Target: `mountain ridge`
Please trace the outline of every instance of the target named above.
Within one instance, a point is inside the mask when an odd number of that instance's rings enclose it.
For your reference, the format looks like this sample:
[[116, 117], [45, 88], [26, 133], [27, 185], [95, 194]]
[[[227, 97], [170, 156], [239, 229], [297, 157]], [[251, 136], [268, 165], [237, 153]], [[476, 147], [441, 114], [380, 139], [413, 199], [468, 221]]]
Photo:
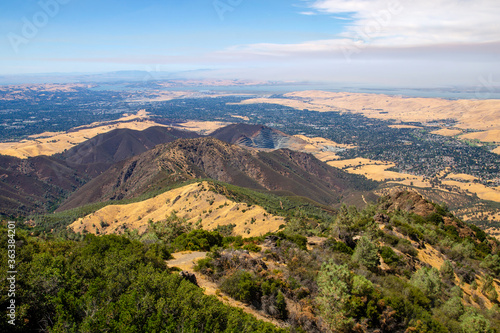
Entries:
[[158, 146], [140, 155], [114, 165], [108, 170], [87, 184], [71, 196], [57, 211], [61, 211], [100, 200], [114, 200], [132, 197], [171, 183], [196, 178], [209, 178], [253, 189], [272, 191], [288, 191], [296, 195], [305, 196], [320, 203], [331, 205], [340, 202], [341, 195], [353, 188], [357, 191], [369, 191], [374, 188], [376, 183], [367, 180], [363, 177], [350, 175], [342, 171], [329, 166], [311, 155], [284, 149], [267, 152], [251, 150], [227, 143], [214, 138], [207, 137], [194, 139], [180, 139], [174, 142]]

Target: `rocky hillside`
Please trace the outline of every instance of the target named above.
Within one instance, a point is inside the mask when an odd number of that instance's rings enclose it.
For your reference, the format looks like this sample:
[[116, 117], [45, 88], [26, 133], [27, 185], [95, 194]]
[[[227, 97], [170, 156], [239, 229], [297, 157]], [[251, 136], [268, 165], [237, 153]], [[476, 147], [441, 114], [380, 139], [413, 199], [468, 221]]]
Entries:
[[302, 142], [302, 140], [279, 131], [262, 125], [240, 124], [233, 124], [219, 129], [210, 134], [210, 136], [226, 142], [248, 147], [266, 149], [271, 149], [290, 148], [290, 146], [295, 145]]
[[151, 149], [145, 153], [114, 165], [108, 170], [87, 184], [70, 197], [58, 210], [63, 210], [73, 208], [94, 202], [132, 198], [142, 194], [180, 181], [197, 178], [209, 178], [253, 189], [271, 191], [294, 196], [303, 196], [323, 204], [331, 205], [339, 203], [342, 197], [349, 194], [372, 190], [376, 184], [360, 176], [351, 175], [321, 162], [311, 155], [284, 149], [267, 152], [253, 151], [212, 138], [199, 138], [197, 139], [183, 139]]
[[52, 157], [41, 156], [25, 159], [20, 159], [15, 157], [0, 155], [0, 215], [13, 216], [44, 212], [53, 208], [63, 199], [90, 179], [84, 171], [85, 167], [78, 165]]

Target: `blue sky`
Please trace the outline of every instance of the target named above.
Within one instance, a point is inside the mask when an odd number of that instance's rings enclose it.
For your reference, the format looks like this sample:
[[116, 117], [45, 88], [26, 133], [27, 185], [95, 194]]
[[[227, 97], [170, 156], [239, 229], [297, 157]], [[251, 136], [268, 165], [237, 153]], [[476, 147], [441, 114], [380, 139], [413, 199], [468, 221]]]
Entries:
[[74, 72], [100, 72], [122, 70], [148, 70], [175, 71], [210, 69], [209, 75], [216, 77], [275, 80], [301, 80], [388, 85], [404, 84], [408, 86], [473, 85], [482, 76], [500, 77], [500, 3], [495, 0], [326, 0], [106, 0], [22, 0], [1, 2], [0, 10], [0, 75], [31, 73]]

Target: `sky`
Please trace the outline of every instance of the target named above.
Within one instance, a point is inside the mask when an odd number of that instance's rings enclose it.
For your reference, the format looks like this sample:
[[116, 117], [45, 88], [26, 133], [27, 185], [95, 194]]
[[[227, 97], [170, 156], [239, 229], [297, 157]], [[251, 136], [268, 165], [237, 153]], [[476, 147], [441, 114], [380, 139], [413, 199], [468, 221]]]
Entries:
[[500, 87], [500, 1], [495, 0], [143, 0], [19, 0], [0, 2], [0, 75], [43, 73], [95, 73], [125, 70], [180, 72], [193, 76], [260, 80], [329, 82], [373, 86], [439, 87], [484, 85], [487, 89]]

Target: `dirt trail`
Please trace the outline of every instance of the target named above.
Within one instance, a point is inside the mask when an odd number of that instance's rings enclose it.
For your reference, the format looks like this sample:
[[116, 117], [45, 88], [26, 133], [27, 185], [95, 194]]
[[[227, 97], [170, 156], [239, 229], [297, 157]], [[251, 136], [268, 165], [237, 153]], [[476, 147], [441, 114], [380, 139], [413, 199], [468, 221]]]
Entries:
[[173, 253], [172, 256], [175, 258], [167, 261], [167, 262], [170, 267], [177, 267], [183, 270], [193, 271], [194, 264], [198, 260], [206, 257], [207, 252], [186, 251], [184, 252]]
[[199, 287], [204, 289], [204, 293], [207, 295], [215, 295], [219, 300], [228, 305], [242, 309], [245, 312], [252, 315], [258, 319], [271, 323], [276, 326], [282, 328], [286, 326], [283, 323], [275, 319], [266, 316], [247, 305], [231, 298], [227, 295], [221, 292], [217, 292], [218, 288], [216, 284], [210, 281], [203, 275], [197, 272], [194, 272], [194, 265], [197, 260], [207, 257], [207, 252], [186, 251], [171, 254], [175, 258], [167, 261], [168, 266], [173, 267], [177, 267], [185, 271], [195, 274]]

